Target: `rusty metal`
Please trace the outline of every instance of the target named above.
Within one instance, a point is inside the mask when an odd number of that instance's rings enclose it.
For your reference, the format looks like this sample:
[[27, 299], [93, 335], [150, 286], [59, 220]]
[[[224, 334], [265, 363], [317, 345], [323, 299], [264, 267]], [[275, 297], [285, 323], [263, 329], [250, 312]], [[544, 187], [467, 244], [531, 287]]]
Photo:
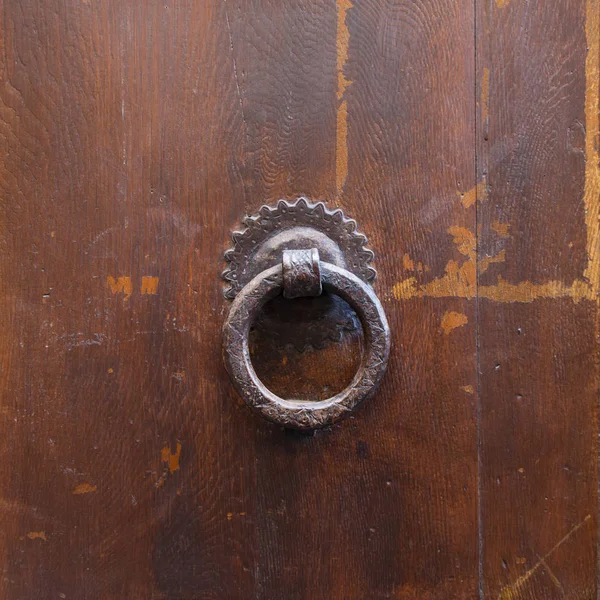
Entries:
[[[375, 279], [376, 273], [370, 264], [374, 253], [366, 247], [366, 237], [357, 231], [355, 221], [346, 217], [339, 209], [328, 209], [322, 202], [312, 203], [303, 197], [293, 201], [281, 200], [272, 206], [262, 206], [256, 214], [243, 219], [244, 229], [232, 233], [233, 247], [224, 254], [227, 265], [222, 277], [227, 283], [224, 292], [226, 298], [233, 300], [239, 291], [254, 277], [266, 269], [280, 263], [284, 249], [317, 248], [321, 260], [345, 268], [369, 284]], [[347, 336], [355, 335], [360, 328], [358, 316], [342, 298], [325, 292], [320, 297], [299, 299], [292, 303], [286, 301], [282, 295], [272, 300], [257, 317], [253, 330], [253, 338], [260, 339], [275, 353], [283, 346], [291, 347], [300, 353], [309, 348], [324, 348], [333, 343], [338, 343]]]
[[[344, 217], [341, 211], [329, 211], [320, 203], [315, 205], [302, 198], [295, 203], [279, 202], [276, 209], [262, 207], [260, 217], [246, 219], [247, 231], [233, 233], [235, 247], [226, 254], [230, 267], [225, 274], [230, 285], [228, 297], [234, 298], [223, 332], [223, 350], [226, 367], [237, 390], [246, 403], [263, 417], [285, 427], [299, 429], [314, 429], [330, 425], [349, 414], [375, 392], [386, 369], [390, 347], [390, 332], [384, 311], [370, 283], [376, 274], [369, 265], [374, 253], [365, 249], [366, 237], [356, 233], [356, 223]], [[331, 298], [338, 298], [347, 303], [362, 325], [365, 341], [365, 348], [360, 366], [353, 380], [347, 388], [329, 399], [318, 401], [283, 399], [270, 392], [256, 374], [250, 358], [249, 334], [268, 302], [283, 295], [287, 298], [302, 298], [317, 305], [325, 300], [328, 307], [332, 307]], [[306, 222], [319, 223], [319, 228], [306, 227]]]
[[225, 252], [224, 258], [228, 264], [222, 275], [227, 284], [223, 296], [232, 301], [245, 285], [261, 272], [268, 268], [280, 263], [283, 250], [317, 248], [321, 260], [344, 268], [369, 284], [375, 280], [376, 272], [370, 264], [374, 257], [373, 252], [366, 248], [367, 238], [357, 231], [357, 222], [346, 217], [340, 209], [329, 210], [322, 202], [312, 203], [304, 197], [294, 201], [280, 200], [273, 206], [263, 205], [255, 215], [247, 216], [243, 221], [244, 228], [231, 234], [233, 247]]
[[318, 250], [315, 248], [304, 250], [306, 249], [295, 250], [284, 250], [282, 257], [283, 287], [283, 296], [288, 299], [304, 297], [309, 297], [320, 296], [322, 292], [322, 286], [320, 270], [320, 259]]

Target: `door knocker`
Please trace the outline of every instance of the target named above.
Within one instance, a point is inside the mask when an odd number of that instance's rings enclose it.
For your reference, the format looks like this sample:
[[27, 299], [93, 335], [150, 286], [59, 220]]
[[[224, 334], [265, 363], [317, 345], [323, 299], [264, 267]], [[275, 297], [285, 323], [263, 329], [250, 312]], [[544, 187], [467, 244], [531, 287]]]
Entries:
[[[235, 387], [246, 403], [265, 418], [285, 427], [299, 429], [315, 429], [330, 425], [348, 415], [376, 391], [386, 369], [390, 348], [390, 333], [384, 310], [371, 285], [376, 274], [370, 263], [374, 254], [365, 248], [366, 237], [356, 232], [356, 221], [345, 218], [341, 210], [329, 211], [322, 202], [314, 204], [303, 198], [293, 202], [280, 200], [276, 207], [263, 206], [257, 215], [244, 219], [245, 231], [232, 233], [234, 247], [225, 253], [229, 265], [223, 276], [229, 285], [224, 295], [233, 302], [223, 330], [223, 344], [224, 362]], [[360, 366], [351, 383], [341, 392], [325, 400], [317, 401], [283, 399], [268, 390], [258, 377], [252, 365], [249, 349], [249, 332], [262, 307], [270, 300], [281, 294], [286, 298], [319, 297], [323, 290], [343, 298], [355, 311], [361, 323], [365, 339], [365, 348]]]

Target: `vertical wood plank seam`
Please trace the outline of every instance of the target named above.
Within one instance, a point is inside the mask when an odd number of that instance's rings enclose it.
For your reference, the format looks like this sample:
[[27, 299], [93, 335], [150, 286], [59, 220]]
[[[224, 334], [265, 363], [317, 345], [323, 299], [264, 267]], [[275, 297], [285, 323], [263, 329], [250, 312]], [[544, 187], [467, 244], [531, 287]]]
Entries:
[[[484, 596], [483, 587], [483, 521], [481, 497], [482, 493], [482, 417], [480, 363], [480, 339], [479, 284], [480, 272], [476, 267], [476, 285], [475, 324], [475, 369], [476, 393], [477, 463], [477, 509], [478, 585], [479, 600], [483, 600]], [[479, 197], [480, 187], [477, 183], [479, 167], [478, 142], [478, 129], [479, 123], [477, 106], [478, 88], [478, 34], [477, 23], [478, 13], [477, 8], [478, 0], [473, 0], [474, 59], [473, 105], [474, 115], [474, 151], [475, 211], [475, 232], [479, 231]], [[476, 263], [479, 263], [479, 237], [476, 232], [475, 238], [475, 249]]]

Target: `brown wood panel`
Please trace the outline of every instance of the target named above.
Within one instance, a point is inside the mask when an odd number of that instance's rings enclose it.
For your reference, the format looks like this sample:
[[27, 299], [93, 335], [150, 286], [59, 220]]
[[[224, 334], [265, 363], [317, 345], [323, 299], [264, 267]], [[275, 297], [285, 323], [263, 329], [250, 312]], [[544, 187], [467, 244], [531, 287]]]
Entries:
[[224, 3], [22, 2], [3, 2], [2, 134], [8, 157], [3, 169], [3, 281], [7, 282], [6, 349], [3, 383], [2, 547], [3, 559], [2, 598], [148, 598], [233, 597], [253, 586], [253, 523], [249, 520], [228, 521], [246, 487], [255, 485], [243, 440], [244, 416], [238, 418], [236, 404], [223, 401], [231, 389], [222, 373], [217, 322], [222, 298], [217, 278], [221, 267], [221, 244], [233, 218], [243, 209], [243, 186], [236, 165], [244, 125], [235, 83]]
[[478, 361], [481, 425], [480, 507], [483, 597], [497, 598], [596, 598], [598, 462], [597, 458], [598, 346], [597, 331], [598, 253], [598, 28], [599, 4], [594, 0], [565, 0], [550, 6], [518, 0], [477, 3], [478, 197]]
[[[257, 48], [245, 41], [256, 27], [253, 14], [235, 13], [231, 22], [237, 67], [245, 73], [241, 87], [247, 123], [247, 160], [260, 176], [251, 178], [258, 190], [252, 208], [265, 198], [292, 197], [300, 193], [330, 201], [358, 220], [378, 255], [379, 282], [375, 286], [386, 304], [393, 330], [404, 332], [396, 338], [392, 362], [381, 392], [355, 417], [313, 437], [285, 431], [265, 423], [255, 422], [256, 489], [256, 591], [263, 598], [472, 597], [477, 587], [476, 459], [477, 439], [472, 391], [475, 364], [474, 313], [463, 301], [405, 302], [394, 297], [390, 290], [403, 274], [404, 254], [411, 252], [433, 262], [440, 247], [447, 248], [450, 224], [474, 224], [475, 209], [464, 210], [456, 190], [474, 186], [474, 110], [471, 102], [474, 79], [471, 8], [465, 3], [453, 8], [434, 3], [388, 7], [374, 1], [354, 5], [339, 1], [333, 27], [334, 54], [323, 43], [314, 57], [309, 44], [315, 36], [313, 16], [305, 11], [302, 17], [272, 18], [294, 27], [290, 43], [305, 40], [302, 47], [283, 51], [276, 73], [285, 72], [283, 83], [278, 76], [264, 81], [253, 73], [263, 72], [264, 39]], [[286, 365], [302, 362], [328, 382], [327, 371], [346, 366], [352, 335], [338, 353], [328, 350], [305, 355], [284, 348]], [[318, 118], [331, 114], [329, 128], [319, 127], [324, 141], [317, 145], [308, 124], [296, 131], [294, 143], [283, 134], [321, 102], [323, 88], [330, 90]], [[280, 376], [264, 372], [276, 362], [269, 354], [263, 359], [264, 378], [282, 391], [298, 392], [287, 367]], [[472, 324], [447, 335], [441, 325], [445, 312], [464, 312]], [[459, 147], [460, 155], [424, 185], [413, 171], [434, 169]], [[413, 233], [413, 210], [427, 212], [429, 235], [423, 240]], [[297, 181], [291, 181], [284, 159], [306, 140], [309, 145], [297, 157], [292, 170]], [[441, 77], [438, 65], [461, 65], [454, 78]], [[432, 103], [422, 106], [422, 80], [430, 81]], [[422, 136], [422, 122], [431, 122], [432, 138]], [[461, 34], [462, 46], [446, 29], [447, 23]], [[285, 98], [291, 99], [285, 110], [276, 104]], [[418, 46], [424, 39], [430, 51], [423, 53]], [[318, 64], [324, 70], [323, 80], [316, 78]], [[260, 24], [270, 23], [268, 15], [260, 15]], [[303, 90], [309, 72], [310, 92]], [[289, 51], [294, 61], [282, 63]], [[263, 121], [265, 109], [273, 121]], [[457, 99], [448, 105], [446, 95]]]
[[[1, 333], [0, 598], [126, 598], [403, 599], [596, 597], [598, 445], [597, 441], [600, 158], [599, 154], [600, 12], [599, 0], [562, 0], [551, 8], [524, 0], [463, 1], [419, 0], [229, 0], [154, 2], [2, 0], [1, 5], [0, 161]], [[263, 203], [302, 195], [337, 206], [358, 221], [377, 256], [375, 286], [389, 317], [394, 344], [383, 388], [355, 416], [310, 436], [284, 430], [254, 417], [237, 396], [221, 363], [221, 326], [228, 307], [219, 278], [231, 229]], [[263, 380], [283, 395], [325, 396], [351, 379], [362, 344], [356, 330], [326, 348], [301, 351], [265, 336], [254, 341], [254, 359]]]
[[[348, 170], [339, 203], [363, 225], [378, 256], [378, 294], [384, 299], [393, 335], [393, 348], [382, 390], [355, 420], [352, 436], [366, 442], [372, 459], [364, 462], [361, 494], [356, 496], [353, 522], [359, 522], [370, 545], [356, 548], [352, 571], [368, 575], [367, 584], [356, 594], [348, 586], [339, 597], [473, 598], [477, 592], [477, 523], [476, 502], [477, 436], [473, 387], [475, 364], [475, 307], [463, 298], [404, 298], [398, 290], [398, 283], [411, 276], [424, 283], [444, 274], [447, 263], [461, 254], [452, 244], [452, 231], [475, 230], [475, 208], [464, 208], [459, 195], [474, 187], [474, 109], [472, 98], [474, 79], [474, 18], [472, 2], [383, 2], [374, 1], [356, 2], [348, 12], [349, 44], [346, 77]], [[371, 496], [374, 503], [360, 520], [360, 501]], [[344, 440], [341, 434], [335, 441], [340, 444], [339, 464], [343, 461]], [[390, 483], [385, 492], [377, 493], [384, 480]], [[339, 577], [338, 585], [348, 585], [347, 575]], [[350, 544], [351, 533], [347, 532], [341, 543]], [[365, 484], [371, 480], [372, 494]]]
[[[453, 7], [434, 1], [411, 4], [246, 1], [154, 3], [4, 1], [2, 8], [3, 247], [3, 417], [2, 510], [3, 598], [259, 598], [471, 597], [476, 589], [476, 430], [474, 418], [474, 310], [461, 300], [406, 301], [389, 291], [411, 268], [409, 254], [419, 256], [433, 273], [444, 265], [450, 226], [474, 225], [474, 209], [464, 211], [455, 193], [473, 187], [473, 10], [466, 1]], [[220, 326], [226, 307], [218, 277], [229, 230], [262, 203], [302, 194], [338, 205], [358, 218], [379, 256], [379, 290], [398, 335], [391, 368], [382, 392], [355, 418], [311, 437], [285, 432], [252, 416], [236, 396], [220, 363]], [[305, 369], [320, 364], [312, 390], [350, 372], [357, 336], [347, 336], [340, 346], [302, 354], [287, 348], [282, 356]], [[264, 375], [285, 391], [299, 385], [266, 353]]]

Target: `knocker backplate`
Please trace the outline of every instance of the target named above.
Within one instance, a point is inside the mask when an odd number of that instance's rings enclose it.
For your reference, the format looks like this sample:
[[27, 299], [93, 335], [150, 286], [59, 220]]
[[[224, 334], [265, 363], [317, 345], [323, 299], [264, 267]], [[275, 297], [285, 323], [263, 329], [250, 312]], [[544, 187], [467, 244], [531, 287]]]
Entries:
[[[274, 206], [263, 205], [256, 214], [243, 219], [244, 228], [232, 233], [233, 247], [224, 253], [228, 265], [222, 275], [227, 284], [223, 292], [227, 299], [233, 300], [242, 288], [259, 273], [281, 262], [283, 249], [317, 248], [322, 260], [346, 269], [367, 283], [372, 283], [377, 274], [370, 264], [374, 257], [373, 252], [366, 248], [367, 238], [357, 231], [356, 221], [345, 217], [340, 209], [329, 210], [323, 202], [313, 203], [303, 197], [293, 201], [281, 200]], [[360, 325], [355, 313], [346, 302], [338, 296], [325, 293], [317, 298], [302, 298], [291, 301], [278, 297], [273, 299], [257, 317], [253, 334], [268, 340], [275, 345], [290, 345], [301, 351], [308, 347], [323, 348], [329, 343], [340, 341], [345, 332], [355, 331]]]

